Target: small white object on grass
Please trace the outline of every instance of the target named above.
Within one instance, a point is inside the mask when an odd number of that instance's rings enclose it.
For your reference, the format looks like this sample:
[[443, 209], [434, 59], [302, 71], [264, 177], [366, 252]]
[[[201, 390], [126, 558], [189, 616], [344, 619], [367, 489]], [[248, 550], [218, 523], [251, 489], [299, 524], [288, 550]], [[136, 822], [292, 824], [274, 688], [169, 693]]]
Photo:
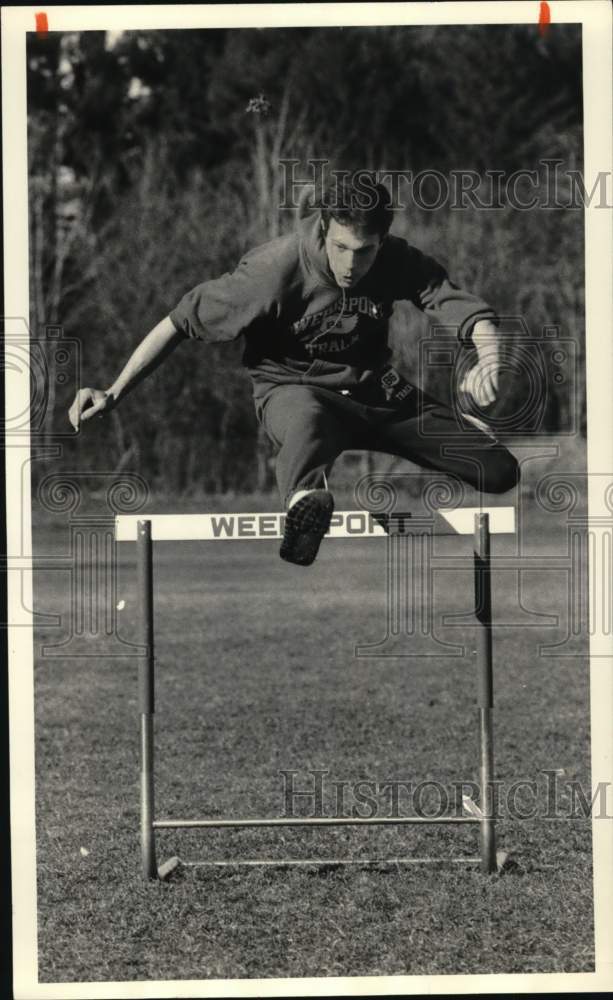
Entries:
[[84, 847], [80, 847], [80, 852], [83, 857], [89, 856], [90, 852]]

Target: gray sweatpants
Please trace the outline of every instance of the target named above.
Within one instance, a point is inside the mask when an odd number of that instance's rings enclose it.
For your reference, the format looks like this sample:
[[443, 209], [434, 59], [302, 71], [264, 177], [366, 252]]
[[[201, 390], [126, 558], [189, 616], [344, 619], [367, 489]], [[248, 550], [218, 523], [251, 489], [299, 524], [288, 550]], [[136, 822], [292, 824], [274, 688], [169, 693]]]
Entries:
[[266, 432], [278, 450], [276, 465], [277, 480], [282, 500], [286, 502], [296, 489], [321, 488], [336, 458], [345, 450], [369, 450], [383, 452], [407, 459], [422, 467], [454, 474], [483, 493], [503, 493], [515, 486], [519, 478], [519, 466], [512, 454], [491, 435], [470, 424], [470, 429], [463, 429], [452, 410], [413, 386], [403, 401], [376, 402], [375, 406], [358, 398], [332, 390], [301, 385], [282, 385], [271, 392], [264, 406], [262, 418]]

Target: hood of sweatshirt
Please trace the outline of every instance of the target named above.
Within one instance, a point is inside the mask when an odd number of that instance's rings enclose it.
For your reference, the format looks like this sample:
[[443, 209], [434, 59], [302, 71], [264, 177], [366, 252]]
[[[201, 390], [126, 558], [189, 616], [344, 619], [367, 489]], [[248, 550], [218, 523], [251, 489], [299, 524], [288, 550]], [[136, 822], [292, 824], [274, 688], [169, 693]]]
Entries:
[[321, 214], [319, 210], [315, 209], [299, 211], [297, 221], [297, 232], [299, 240], [301, 263], [305, 276], [311, 279], [315, 284], [334, 289], [340, 294], [340, 289], [336, 282], [329, 265], [325, 244], [325, 240], [321, 225]]

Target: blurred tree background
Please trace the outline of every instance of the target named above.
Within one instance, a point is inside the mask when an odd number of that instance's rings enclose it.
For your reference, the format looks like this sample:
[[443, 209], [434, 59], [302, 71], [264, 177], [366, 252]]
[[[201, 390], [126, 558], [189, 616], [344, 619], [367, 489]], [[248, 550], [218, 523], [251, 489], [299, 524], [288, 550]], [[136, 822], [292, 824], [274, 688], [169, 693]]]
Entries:
[[[565, 199], [571, 187], [564, 172], [582, 169], [581, 37], [576, 25], [552, 25], [542, 38], [535, 26], [497, 26], [188, 30], [29, 35], [28, 54], [31, 336], [44, 338], [47, 325], [59, 325], [82, 345], [82, 384], [104, 388], [113, 380], [140, 339], [192, 286], [232, 268], [244, 251], [295, 226], [294, 213], [282, 208], [281, 159], [297, 159], [296, 176], [308, 178], [307, 159], [326, 159], [333, 168], [451, 172], [539, 170], [540, 160], [557, 160]], [[247, 376], [240, 366], [241, 344], [213, 347], [188, 342], [106, 420], [64, 445], [63, 466], [139, 471], [156, 490], [177, 496], [269, 489], [271, 485], [270, 453], [258, 430]], [[522, 318], [535, 344], [546, 327], [559, 327], [549, 347], [575, 346], [578, 377], [550, 383], [536, 433], [564, 431], [579, 413], [579, 428], [585, 433], [583, 215], [580, 207], [521, 210], [506, 204], [496, 210], [408, 207], [397, 212], [392, 230], [443, 261], [456, 281], [486, 297], [502, 315]], [[393, 345], [405, 372], [444, 395], [449, 372], [420, 367], [419, 340], [428, 334], [420, 314], [401, 304], [393, 320]], [[58, 382], [51, 351], [46, 434], [64, 433], [74, 386]], [[511, 377], [500, 405], [518, 408], [527, 390], [521, 378]], [[486, 179], [475, 192], [487, 201]]]

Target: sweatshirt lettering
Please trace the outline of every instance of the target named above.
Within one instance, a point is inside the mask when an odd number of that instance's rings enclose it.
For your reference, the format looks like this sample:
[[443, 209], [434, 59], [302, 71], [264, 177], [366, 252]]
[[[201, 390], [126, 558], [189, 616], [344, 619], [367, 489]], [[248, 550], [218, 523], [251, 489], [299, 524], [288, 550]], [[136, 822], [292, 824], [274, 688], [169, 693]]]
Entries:
[[381, 303], [376, 303], [366, 296], [353, 296], [345, 299], [344, 310], [342, 297], [338, 299], [332, 304], [323, 309], [306, 315], [292, 324], [293, 331], [298, 334], [314, 326], [319, 325], [329, 316], [340, 315], [341, 311], [345, 314], [359, 314], [367, 316], [375, 320], [383, 319], [383, 308]]

